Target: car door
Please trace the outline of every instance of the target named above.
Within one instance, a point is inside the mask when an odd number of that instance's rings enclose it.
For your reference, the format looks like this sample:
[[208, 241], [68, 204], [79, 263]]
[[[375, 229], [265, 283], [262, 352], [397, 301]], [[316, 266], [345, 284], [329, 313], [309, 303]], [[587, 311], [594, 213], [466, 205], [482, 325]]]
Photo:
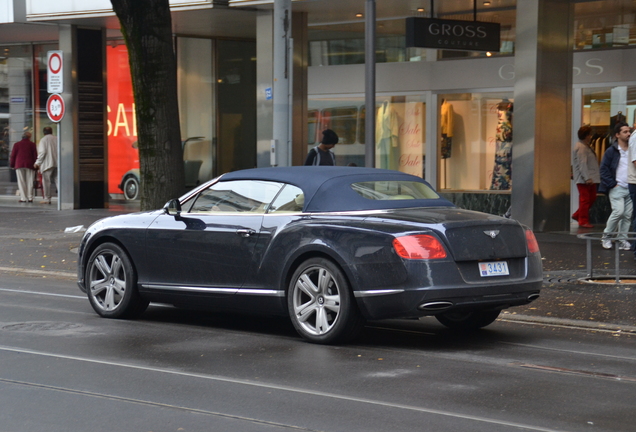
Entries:
[[282, 186], [278, 183], [252, 180], [235, 180], [237, 181], [218, 182], [203, 190], [189, 202], [184, 204], [184, 210], [178, 215], [163, 214], [156, 218], [147, 231], [146, 243], [149, 267], [148, 280], [139, 282], [158, 288], [174, 287], [179, 290], [225, 294], [233, 294], [243, 284], [252, 266], [254, 248], [258, 240], [265, 211]]

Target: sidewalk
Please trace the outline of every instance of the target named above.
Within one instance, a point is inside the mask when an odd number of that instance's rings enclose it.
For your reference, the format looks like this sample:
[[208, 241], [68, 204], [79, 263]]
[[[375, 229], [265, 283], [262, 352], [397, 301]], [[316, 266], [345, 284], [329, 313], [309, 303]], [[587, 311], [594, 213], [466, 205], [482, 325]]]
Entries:
[[[577, 231], [574, 227], [571, 232], [536, 233], [543, 259], [544, 273], [544, 286], [539, 299], [529, 305], [508, 309], [501, 315], [503, 319], [582, 327], [636, 334], [636, 284], [590, 283], [578, 280], [586, 277], [586, 241], [576, 237]], [[56, 200], [50, 205], [39, 204], [39, 200], [30, 204], [21, 204], [13, 197], [0, 197], [0, 271], [11, 271], [43, 277], [51, 276], [68, 278], [71, 285], [75, 285], [77, 261], [77, 248], [83, 233], [65, 233], [64, 229], [82, 225], [86, 228], [93, 222], [104, 217], [137, 211], [139, 205], [123, 202], [112, 205], [110, 209], [70, 210], [57, 211]], [[594, 275], [613, 275], [615, 250], [603, 250], [599, 242], [594, 242], [592, 250]], [[620, 266], [622, 275], [636, 275], [636, 261], [631, 251], [620, 251]], [[580, 232], [601, 232], [604, 227], [600, 226]]]

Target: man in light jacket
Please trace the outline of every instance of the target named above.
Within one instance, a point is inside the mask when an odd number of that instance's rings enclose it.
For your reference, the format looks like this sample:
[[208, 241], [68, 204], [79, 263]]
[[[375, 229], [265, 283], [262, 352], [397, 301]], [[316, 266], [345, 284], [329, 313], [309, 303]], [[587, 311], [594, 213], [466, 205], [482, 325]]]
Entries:
[[43, 130], [44, 136], [40, 141], [38, 145], [38, 156], [33, 168], [40, 169], [42, 176], [42, 181], [44, 200], [40, 203], [45, 204], [51, 204], [52, 190], [52, 184], [55, 184], [57, 191], [57, 168], [58, 164], [57, 143], [57, 137], [53, 136], [51, 127], [45, 127]]
[[572, 216], [572, 219], [577, 220], [580, 228], [593, 228], [589, 218], [589, 211], [596, 199], [597, 195], [597, 188], [600, 181], [600, 176], [599, 167], [596, 155], [590, 146], [593, 134], [592, 128], [588, 125], [584, 125], [579, 129], [577, 133], [579, 140], [576, 144], [572, 154], [573, 178], [576, 184], [579, 194], [579, 207]]

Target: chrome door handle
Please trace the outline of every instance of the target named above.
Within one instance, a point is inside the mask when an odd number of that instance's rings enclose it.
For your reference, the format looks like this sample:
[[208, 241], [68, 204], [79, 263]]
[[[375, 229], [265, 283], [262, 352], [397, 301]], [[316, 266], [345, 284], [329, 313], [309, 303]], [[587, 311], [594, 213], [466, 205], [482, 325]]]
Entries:
[[256, 233], [256, 231], [252, 229], [239, 229], [235, 232], [238, 234], [242, 237], [246, 238]]

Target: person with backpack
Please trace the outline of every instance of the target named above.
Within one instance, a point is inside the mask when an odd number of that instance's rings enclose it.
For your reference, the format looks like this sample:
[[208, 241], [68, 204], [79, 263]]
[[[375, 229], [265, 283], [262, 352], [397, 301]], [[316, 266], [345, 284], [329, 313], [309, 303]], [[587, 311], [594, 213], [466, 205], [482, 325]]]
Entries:
[[332, 150], [334, 146], [338, 143], [339, 139], [338, 135], [332, 129], [327, 129], [322, 132], [323, 137], [320, 144], [309, 151], [304, 166], [336, 166], [335, 155]]

